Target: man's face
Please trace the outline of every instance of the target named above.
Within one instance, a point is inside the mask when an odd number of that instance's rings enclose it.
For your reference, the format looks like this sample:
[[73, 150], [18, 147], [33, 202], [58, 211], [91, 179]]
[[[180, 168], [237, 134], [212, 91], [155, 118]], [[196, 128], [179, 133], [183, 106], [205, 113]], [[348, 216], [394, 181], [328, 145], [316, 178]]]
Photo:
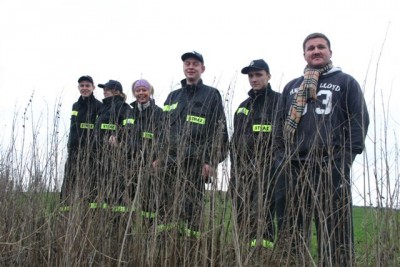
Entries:
[[138, 103], [143, 104], [147, 103], [150, 99], [150, 91], [146, 87], [140, 86], [133, 90], [134, 97], [135, 97]]
[[198, 82], [200, 78], [202, 73], [205, 71], [205, 67], [201, 62], [194, 58], [187, 58], [183, 63], [183, 70], [188, 84], [193, 84]]
[[249, 82], [253, 90], [259, 90], [267, 86], [268, 83], [271, 77], [270, 73], [269, 75], [265, 70], [253, 70], [248, 73], [248, 76]]
[[93, 92], [95, 88], [93, 84], [91, 82], [87, 81], [81, 81], [78, 86], [78, 89], [82, 97], [89, 97]]
[[304, 57], [308, 65], [308, 67], [315, 68], [321, 68], [327, 65], [331, 58], [332, 54], [332, 52], [328, 46], [328, 44], [326, 40], [322, 38], [315, 38], [308, 40], [305, 44], [305, 46]]

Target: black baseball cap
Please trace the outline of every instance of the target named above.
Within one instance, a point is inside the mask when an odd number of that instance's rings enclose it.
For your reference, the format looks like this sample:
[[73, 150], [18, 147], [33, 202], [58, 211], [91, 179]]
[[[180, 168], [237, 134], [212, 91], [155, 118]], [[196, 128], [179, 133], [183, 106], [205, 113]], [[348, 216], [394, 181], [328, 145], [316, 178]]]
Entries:
[[194, 58], [198, 60], [202, 63], [204, 64], [204, 60], [202, 55], [199, 53], [195, 51], [191, 51], [191, 52], [184, 53], [181, 57], [182, 61], [184, 61], [189, 58]]
[[258, 60], [253, 60], [249, 65], [249, 66], [243, 68], [241, 71], [242, 74], [247, 74], [251, 71], [264, 70], [268, 73], [270, 73], [268, 64], [262, 59], [256, 59]]
[[94, 82], [91, 76], [87, 75], [86, 76], [82, 76], [78, 79], [78, 83], [82, 82], [83, 81], [87, 81], [93, 84], [94, 86]]
[[98, 87], [105, 89], [104, 88], [110, 89], [114, 89], [118, 91], [123, 92], [123, 89], [121, 83], [115, 80], [109, 80], [107, 83], [103, 84], [98, 84]]

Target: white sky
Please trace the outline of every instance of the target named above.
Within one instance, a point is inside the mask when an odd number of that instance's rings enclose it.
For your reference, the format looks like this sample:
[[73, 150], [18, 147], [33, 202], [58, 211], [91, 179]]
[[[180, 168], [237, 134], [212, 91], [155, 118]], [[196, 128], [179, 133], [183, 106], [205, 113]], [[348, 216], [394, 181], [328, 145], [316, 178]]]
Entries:
[[[301, 75], [305, 64], [302, 54], [302, 43], [305, 36], [312, 32], [323, 32], [330, 38], [333, 52], [333, 64], [356, 78], [365, 90], [365, 96], [372, 113], [374, 87], [378, 96], [383, 95], [383, 100], [377, 97], [377, 137], [383, 132], [382, 101], [388, 112], [388, 132], [392, 140], [400, 126], [396, 102], [400, 97], [400, 1], [396, 0], [299, 1], [295, 0], [265, 1], [228, 1], [130, 0], [0, 0], [0, 86], [2, 93], [0, 100], [0, 116], [2, 129], [10, 129], [15, 113], [20, 114], [35, 90], [33, 105], [39, 114], [53, 111], [57, 100], [62, 99], [61, 118], [62, 130], [68, 129], [71, 105], [78, 98], [77, 79], [82, 75], [91, 75], [97, 84], [113, 79], [120, 80], [130, 103], [133, 99], [130, 92], [132, 82], [141, 77], [148, 79], [154, 86], [156, 102], [161, 106], [170, 90], [183, 78], [181, 56], [184, 52], [195, 50], [203, 54], [207, 71], [202, 75], [205, 83], [216, 86], [224, 95], [232, 82], [235, 91], [232, 102], [228, 103], [228, 110], [234, 110], [245, 97], [249, 88], [246, 75], [240, 74], [240, 70], [254, 59], [263, 58], [269, 63], [272, 75], [271, 86], [279, 92], [288, 81]], [[355, 178], [356, 191], [363, 191], [361, 182]], [[102, 91], [97, 89], [96, 96], [102, 99]], [[368, 133], [373, 140], [373, 124]], [[0, 139], [4, 139], [7, 131], [3, 131]], [[367, 148], [369, 158], [373, 151]]]

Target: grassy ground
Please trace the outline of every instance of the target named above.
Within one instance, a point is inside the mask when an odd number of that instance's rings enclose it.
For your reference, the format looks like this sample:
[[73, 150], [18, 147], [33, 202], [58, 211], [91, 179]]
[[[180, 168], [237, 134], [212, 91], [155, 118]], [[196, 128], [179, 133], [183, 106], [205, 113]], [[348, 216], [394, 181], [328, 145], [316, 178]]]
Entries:
[[[33, 266], [79, 265], [86, 266], [117, 266], [119, 261], [120, 266], [174, 266], [179, 262], [185, 262], [184, 266], [235, 266], [240, 253], [243, 266], [261, 266], [265, 264], [272, 266], [282, 266], [267, 260], [269, 252], [264, 251], [259, 256], [233, 242], [231, 206], [225, 193], [217, 191], [209, 194], [205, 216], [207, 233], [198, 241], [180, 238], [178, 233], [173, 231], [161, 236], [143, 226], [134, 214], [132, 227], [125, 228], [130, 214], [114, 217], [106, 213], [88, 214], [78, 210], [67, 213], [59, 213], [58, 193], [36, 194], [38, 193], [12, 194], [2, 195], [0, 227], [0, 266], [26, 266], [27, 262], [31, 262]], [[356, 258], [357, 266], [396, 266], [400, 263], [399, 244], [400, 213], [396, 210], [365, 207], [354, 207], [353, 211]], [[316, 256], [315, 235], [313, 235], [312, 248], [312, 255]], [[196, 264], [191, 265], [195, 260]]]

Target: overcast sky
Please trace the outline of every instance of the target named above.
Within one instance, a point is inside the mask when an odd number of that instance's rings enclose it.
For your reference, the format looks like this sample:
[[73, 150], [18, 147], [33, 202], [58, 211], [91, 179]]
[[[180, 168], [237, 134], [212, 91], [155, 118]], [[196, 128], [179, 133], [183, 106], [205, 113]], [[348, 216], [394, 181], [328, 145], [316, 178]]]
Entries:
[[[171, 88], [175, 88], [183, 77], [180, 55], [193, 49], [204, 55], [206, 70], [203, 76], [204, 83], [216, 86], [225, 97], [229, 87], [234, 88], [234, 96], [230, 95], [227, 110], [234, 110], [245, 97], [249, 88], [246, 76], [239, 71], [254, 59], [263, 58], [269, 63], [272, 75], [271, 86], [280, 92], [286, 83], [302, 74], [305, 63], [302, 53], [302, 41], [311, 32], [323, 32], [330, 38], [333, 52], [332, 63], [356, 78], [363, 87], [368, 105], [372, 109], [374, 91], [379, 97], [375, 98], [381, 110], [382, 102], [388, 111], [388, 130], [392, 140], [400, 124], [396, 103], [400, 98], [400, 5], [398, 0], [363, 0], [311, 1], [307, 0], [255, 1], [204, 1], [98, 0], [0, 0], [0, 86], [2, 93], [0, 100], [0, 116], [2, 129], [9, 129], [15, 113], [20, 113], [27, 104], [31, 94], [35, 92], [33, 104], [37, 113], [53, 111], [57, 100], [62, 99], [61, 116], [62, 131], [68, 128], [71, 105], [78, 98], [77, 79], [82, 75], [91, 75], [97, 84], [113, 79], [120, 80], [128, 97], [129, 102], [133, 101], [130, 89], [132, 82], [141, 77], [148, 79], [154, 86], [156, 103], [161, 106]], [[383, 113], [380, 109], [376, 114], [378, 121], [378, 136], [383, 130]], [[98, 88], [95, 95], [101, 100], [103, 92]], [[371, 124], [369, 135], [370, 141], [374, 138]]]

